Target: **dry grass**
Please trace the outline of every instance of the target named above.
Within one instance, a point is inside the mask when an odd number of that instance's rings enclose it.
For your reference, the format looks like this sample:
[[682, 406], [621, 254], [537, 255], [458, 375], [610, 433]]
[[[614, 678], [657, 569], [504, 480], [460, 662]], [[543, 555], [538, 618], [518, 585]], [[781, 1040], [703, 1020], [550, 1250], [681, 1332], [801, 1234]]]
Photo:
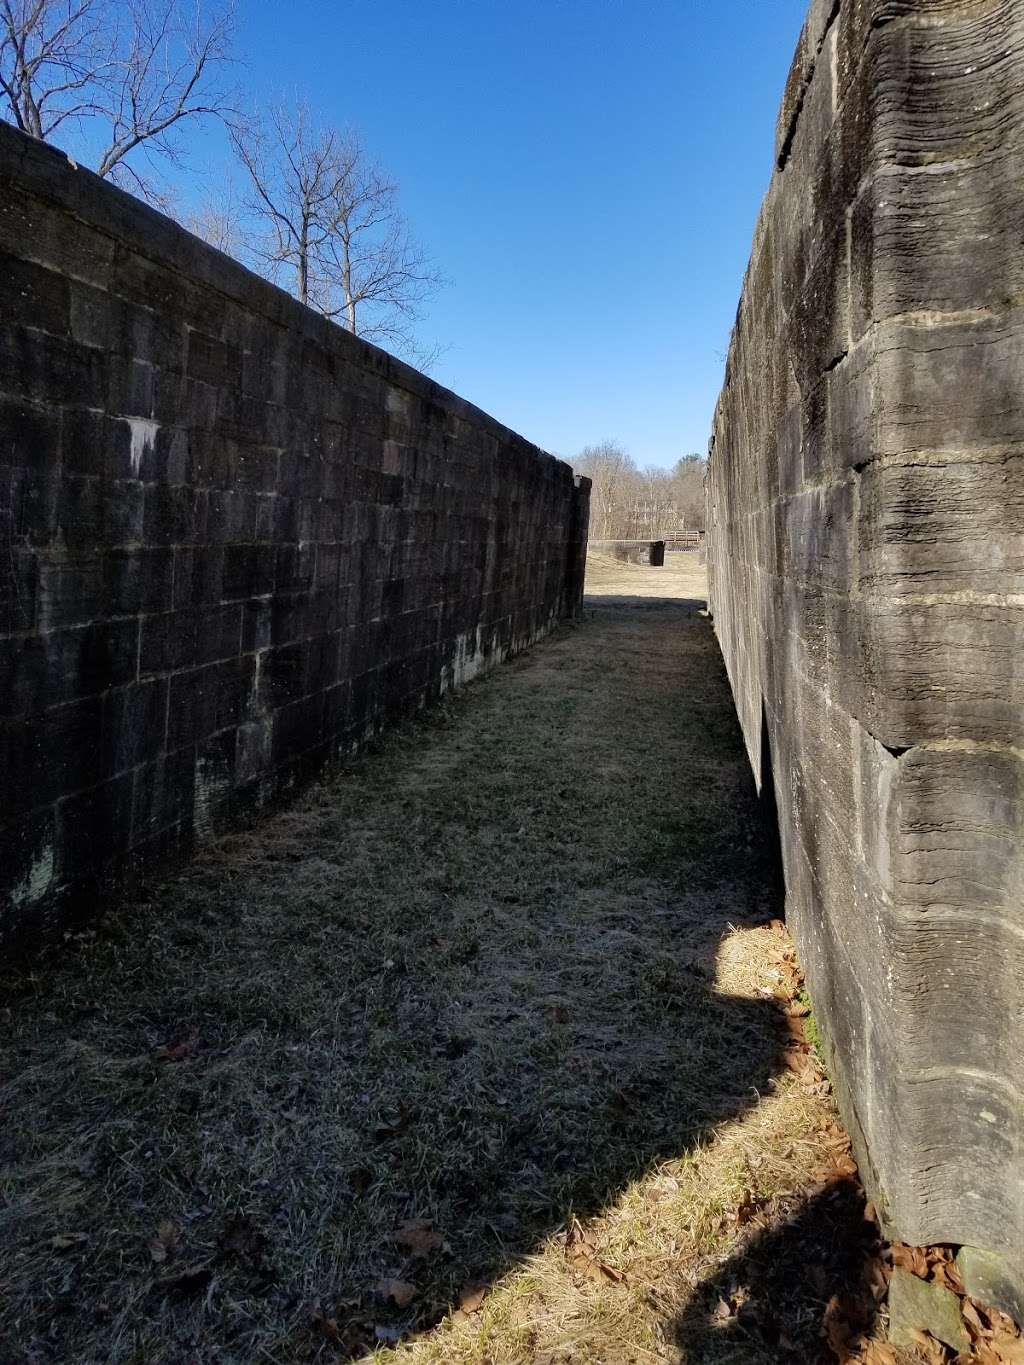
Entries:
[[621, 606], [624, 598], [631, 598], [635, 603], [640, 600], [661, 599], [677, 607], [680, 601], [691, 601], [703, 606], [707, 596], [707, 576], [695, 552], [668, 552], [663, 568], [652, 568], [624, 563], [606, 554], [593, 554], [588, 557], [585, 591], [592, 606]]
[[[478, 1362], [816, 1360], [825, 1283], [777, 1308], [785, 1339], [713, 1309], [745, 1267], [820, 1186], [831, 1101], [780, 1074], [777, 1011], [767, 998], [783, 940], [762, 925], [775, 913], [773, 851], [767, 846], [716, 644], [697, 607], [699, 572], [593, 565], [599, 596], [581, 621], [398, 733], [275, 818], [221, 841], [179, 876], [117, 911], [63, 954], [5, 982], [4, 1128], [0, 1136], [0, 1361], [176, 1365], [383, 1358]], [[479, 1309], [448, 1316], [468, 1284], [489, 1287]]]

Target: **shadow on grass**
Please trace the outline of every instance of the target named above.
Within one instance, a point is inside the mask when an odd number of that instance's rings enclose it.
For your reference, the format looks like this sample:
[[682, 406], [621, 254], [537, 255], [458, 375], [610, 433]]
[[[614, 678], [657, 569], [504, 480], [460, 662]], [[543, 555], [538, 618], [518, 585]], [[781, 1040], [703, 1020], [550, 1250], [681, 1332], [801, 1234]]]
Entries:
[[856, 1336], [873, 1332], [876, 1314], [874, 1299], [866, 1282], [870, 1267], [877, 1257], [878, 1241], [873, 1225], [865, 1221], [863, 1194], [855, 1180], [838, 1180], [807, 1202], [780, 1227], [757, 1234], [695, 1293], [673, 1334], [683, 1360], [715, 1365], [766, 1365], [770, 1362], [790, 1361], [797, 1365], [832, 1365], [848, 1356]]
[[140, 905], [124, 908], [62, 958], [54, 956], [8, 984], [10, 1042], [3, 1068], [5, 1110], [19, 1116], [0, 1136], [6, 1207], [0, 1233], [9, 1252], [0, 1357], [14, 1365], [67, 1361], [191, 1363], [347, 1359], [436, 1324], [467, 1284], [491, 1284], [574, 1216], [585, 1220], [661, 1159], [677, 1158], [757, 1101], [779, 1065], [778, 1015], [772, 1003], [724, 995], [714, 986], [717, 948], [729, 929], [764, 923], [781, 913], [777, 831], [751, 780], [717, 646], [697, 602], [620, 599], [392, 737], [284, 814], [224, 841]]
[[707, 600], [702, 597], [685, 598], [681, 597], [645, 595], [637, 596], [591, 592], [584, 597], [583, 604], [584, 612], [588, 609], [618, 609], [662, 611], [706, 612]]

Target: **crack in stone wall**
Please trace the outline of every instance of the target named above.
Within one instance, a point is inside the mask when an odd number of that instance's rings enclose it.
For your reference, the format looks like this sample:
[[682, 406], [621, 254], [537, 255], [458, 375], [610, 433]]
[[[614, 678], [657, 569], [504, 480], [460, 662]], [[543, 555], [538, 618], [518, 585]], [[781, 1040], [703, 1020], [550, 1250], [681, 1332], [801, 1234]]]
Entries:
[[1012, 0], [814, 0], [801, 38], [779, 116], [775, 172], [759, 216], [714, 426], [708, 481], [710, 599], [755, 774], [762, 772], [762, 735], [770, 746], [791, 920], [828, 1039], [837, 1086], [868, 1185], [890, 1229], [909, 1243], [961, 1243], [997, 1254], [1005, 1265], [1003, 1307], [1024, 1314], [1024, 678], [1019, 665], [1024, 643], [1024, 258], [1018, 245], [1024, 213], [1024, 9]]

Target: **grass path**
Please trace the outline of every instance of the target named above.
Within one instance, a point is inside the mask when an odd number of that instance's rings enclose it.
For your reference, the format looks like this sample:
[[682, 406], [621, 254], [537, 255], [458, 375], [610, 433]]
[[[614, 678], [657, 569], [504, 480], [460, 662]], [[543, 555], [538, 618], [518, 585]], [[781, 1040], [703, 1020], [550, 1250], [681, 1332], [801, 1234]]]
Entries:
[[736, 1299], [729, 1262], [824, 1190], [835, 1129], [829, 1097], [779, 1068], [779, 1014], [770, 996], [785, 966], [785, 938], [775, 929], [774, 872], [717, 647], [691, 571], [624, 570], [598, 563], [586, 617], [406, 728], [256, 829], [223, 839], [182, 873], [82, 936], [62, 958], [5, 982], [0, 1149], [0, 1357], [6, 1364], [185, 1365], [363, 1359], [514, 1362], [818, 1359], [824, 1283], [753, 1321]]

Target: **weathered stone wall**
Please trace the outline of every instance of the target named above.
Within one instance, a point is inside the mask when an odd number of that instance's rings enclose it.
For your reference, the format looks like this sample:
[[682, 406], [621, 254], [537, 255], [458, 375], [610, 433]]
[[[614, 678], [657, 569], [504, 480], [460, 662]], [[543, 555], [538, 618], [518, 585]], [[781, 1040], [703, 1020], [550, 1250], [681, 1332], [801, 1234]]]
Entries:
[[32, 938], [132, 872], [181, 854], [247, 803], [263, 804], [379, 728], [532, 641], [579, 605], [590, 487], [567, 467], [397, 360], [327, 322], [138, 202], [0, 123], [0, 937]]
[[665, 541], [613, 540], [591, 540], [587, 541], [590, 553], [602, 554], [617, 560], [638, 565], [648, 565], [656, 567], [664, 565]]
[[1005, 1269], [1004, 1301], [1024, 1311], [1024, 845], [1021, 838], [1024, 789], [1024, 367], [1024, 5], [1009, 0], [814, 0], [797, 53], [779, 120], [776, 169], [759, 219], [715, 423], [708, 483], [711, 603], [754, 768], [772, 762], [781, 824], [788, 906], [868, 1184], [894, 1232], [911, 1243], [960, 1242], [998, 1253]]

